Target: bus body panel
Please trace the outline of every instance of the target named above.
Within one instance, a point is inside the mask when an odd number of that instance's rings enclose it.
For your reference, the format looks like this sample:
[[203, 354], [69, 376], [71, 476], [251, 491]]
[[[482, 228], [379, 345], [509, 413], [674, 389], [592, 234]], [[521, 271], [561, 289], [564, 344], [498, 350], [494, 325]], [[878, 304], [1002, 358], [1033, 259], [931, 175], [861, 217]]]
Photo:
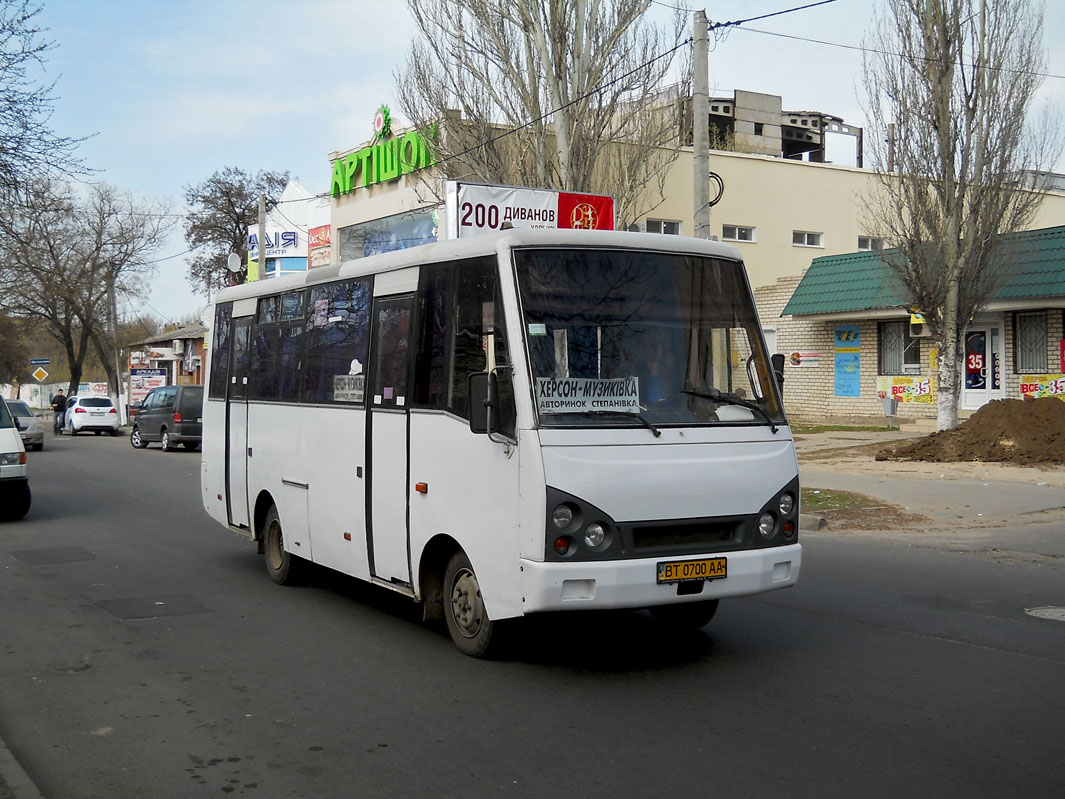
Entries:
[[754, 513], [795, 477], [797, 472], [792, 440], [737, 443], [685, 443], [684, 430], [663, 430], [661, 438], [656, 440], [646, 430], [645, 443], [608, 446], [544, 446], [543, 453], [546, 485], [561, 489], [599, 508], [618, 522], [649, 520], [686, 519]]
[[694, 559], [719, 556], [727, 559], [728, 576], [724, 579], [705, 581], [701, 593], [684, 596], [678, 594], [678, 585], [659, 585], [656, 581], [656, 567], [661, 558], [570, 563], [550, 563], [522, 560], [521, 584], [527, 612], [635, 608], [748, 595], [792, 586], [797, 582], [801, 566], [801, 545], [737, 551], [696, 553], [684, 558], [669, 557], [669, 560]]
[[365, 411], [359, 408], [343, 407], [310, 407], [302, 414], [305, 418], [293, 432], [299, 440], [298, 450], [308, 483], [308, 525], [314, 562], [363, 579], [369, 579], [365, 517]]
[[[520, 453], [512, 447], [508, 455], [504, 448], [487, 437], [471, 435], [467, 422], [447, 414], [411, 411], [410, 486], [425, 483], [426, 491], [422, 493], [412, 490], [410, 497], [411, 548], [417, 565], [426, 545], [436, 535], [443, 534], [453, 538], [468, 556], [477, 575], [484, 601], [491, 618], [499, 619], [522, 615], [522, 606], [519, 581], [518, 538], [525, 519], [520, 515], [518, 483]], [[542, 523], [539, 528], [542, 541]]]
[[259, 492], [268, 491], [276, 505], [284, 533], [285, 549], [307, 560], [313, 560], [313, 552], [309, 533], [307, 492], [310, 485], [308, 470], [314, 456], [305, 437], [299, 434], [306, 423], [301, 424], [294, 430], [288, 409], [282, 405], [248, 402], [247, 467], [248, 505], [253, 513]]

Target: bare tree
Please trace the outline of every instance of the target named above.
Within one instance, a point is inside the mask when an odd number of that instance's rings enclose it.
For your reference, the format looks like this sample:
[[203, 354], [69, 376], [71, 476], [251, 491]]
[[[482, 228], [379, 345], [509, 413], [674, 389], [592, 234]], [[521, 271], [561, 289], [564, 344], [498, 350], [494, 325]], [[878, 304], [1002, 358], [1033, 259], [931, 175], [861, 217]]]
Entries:
[[[258, 223], [258, 198], [261, 193], [266, 196], [269, 204], [275, 203], [288, 181], [288, 173], [260, 171], [253, 175], [235, 167], [225, 167], [202, 182], [186, 189], [186, 201], [191, 209], [185, 221], [185, 239], [196, 253], [190, 265], [188, 279], [194, 291], [209, 295], [212, 290], [228, 285], [231, 278], [242, 284], [246, 278], [248, 257], [247, 242], [248, 230]], [[227, 260], [230, 253], [237, 253], [241, 258], [241, 271], [232, 277], [227, 270]]]
[[422, 38], [414, 42], [405, 67], [395, 75], [405, 114], [417, 128], [427, 129], [446, 118], [435, 146], [447, 177], [582, 192], [614, 195], [618, 227], [626, 226], [661, 202], [665, 168], [676, 158], [679, 139], [677, 106], [666, 85], [684, 34], [684, 13], [677, 10], [671, 31], [661, 32], [644, 19], [650, 0], [517, 0], [508, 4], [492, 0], [407, 0]]
[[82, 172], [82, 164], [72, 155], [80, 140], [57, 136], [49, 126], [54, 98], [52, 94], [53, 85], [37, 85], [31, 72], [44, 64], [44, 56], [55, 44], [40, 38], [43, 31], [34, 22], [41, 9], [23, 0], [0, 0], [0, 189], [11, 191], [24, 182], [61, 167], [69, 171]]
[[69, 187], [44, 180], [20, 191], [20, 199], [10, 198], [0, 204], [0, 286], [0, 306], [12, 315], [41, 320], [66, 353], [73, 387], [80, 383], [90, 346], [96, 351], [116, 395], [120, 389], [114, 354], [116, 322], [112, 317], [111, 291], [117, 296], [136, 297], [143, 293], [143, 279], [153, 272], [148, 257], [163, 244], [171, 223], [164, 209], [140, 205], [108, 185], [91, 185], [85, 198], [77, 196]]
[[937, 428], [942, 430], [956, 427], [961, 353], [959, 342], [967, 324], [988, 301], [1007, 273], [1008, 253], [1002, 252], [1001, 234], [1026, 228], [1043, 198], [1037, 176], [1056, 152], [1049, 124], [1030, 124], [1033, 101], [1045, 62], [1042, 46], [1042, 2], [1029, 0], [886, 0], [886, 11], [877, 22], [863, 66], [871, 141], [884, 141], [889, 146], [871, 153], [879, 180], [877, 194], [866, 202], [867, 225], [883, 234], [901, 257], [884, 256], [910, 292], [916, 308], [923, 312], [939, 350]]

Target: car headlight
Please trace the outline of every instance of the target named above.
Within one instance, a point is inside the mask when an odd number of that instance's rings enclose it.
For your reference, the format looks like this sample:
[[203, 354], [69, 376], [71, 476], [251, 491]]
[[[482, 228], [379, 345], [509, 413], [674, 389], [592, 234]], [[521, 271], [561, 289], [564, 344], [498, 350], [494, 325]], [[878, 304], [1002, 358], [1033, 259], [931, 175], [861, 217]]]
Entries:
[[772, 514], [768, 513], [763, 513], [759, 516], [758, 523], [758, 528], [761, 535], [765, 538], [770, 538], [774, 533], [776, 525], [776, 521]]
[[9, 452], [5, 453], [0, 453], [0, 465], [6, 466], [23, 464], [26, 463], [26, 457], [24, 452]]
[[597, 522], [593, 522], [586, 527], [584, 537], [585, 542], [589, 547], [596, 548], [600, 547], [606, 539], [606, 532], [602, 524]]
[[779, 496], [778, 508], [781, 516], [789, 516], [794, 508], [794, 496], [789, 493], [784, 493]]
[[552, 520], [555, 526], [562, 530], [569, 527], [573, 520], [574, 516], [573, 510], [568, 504], [561, 504], [556, 507], [552, 513]]

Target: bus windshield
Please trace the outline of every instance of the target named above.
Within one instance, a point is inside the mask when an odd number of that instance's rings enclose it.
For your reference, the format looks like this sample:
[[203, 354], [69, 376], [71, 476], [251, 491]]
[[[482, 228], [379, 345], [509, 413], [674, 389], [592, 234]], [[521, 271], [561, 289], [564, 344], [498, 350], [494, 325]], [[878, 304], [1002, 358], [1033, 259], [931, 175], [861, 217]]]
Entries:
[[735, 261], [678, 253], [600, 249], [520, 249], [514, 254], [536, 406], [542, 426], [690, 425], [771, 425], [784, 422], [783, 412], [742, 265]]

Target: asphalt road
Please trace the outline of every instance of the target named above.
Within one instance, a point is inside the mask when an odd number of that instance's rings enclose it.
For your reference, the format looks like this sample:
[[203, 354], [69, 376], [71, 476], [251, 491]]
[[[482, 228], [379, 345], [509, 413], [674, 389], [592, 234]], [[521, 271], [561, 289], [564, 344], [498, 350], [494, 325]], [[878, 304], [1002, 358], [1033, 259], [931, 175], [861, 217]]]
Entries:
[[1024, 608], [1065, 604], [1065, 565], [1056, 560], [943, 548], [930, 541], [822, 533], [806, 536], [802, 580], [793, 590], [723, 603], [716, 619], [702, 631], [672, 638], [644, 613], [539, 618], [513, 628], [505, 656], [487, 663], [463, 657], [440, 629], [422, 626], [416, 608], [398, 596], [319, 570], [305, 587], [283, 588], [271, 584], [252, 543], [217, 526], [200, 509], [197, 452], [133, 451], [126, 438], [91, 437], [48, 439], [44, 453], [30, 453], [34, 505], [26, 520], [0, 526], [0, 738], [47, 798], [237, 796], [271, 797], [578, 796], [1060, 797], [1065, 780], [1065, 623], [1027, 616]]

